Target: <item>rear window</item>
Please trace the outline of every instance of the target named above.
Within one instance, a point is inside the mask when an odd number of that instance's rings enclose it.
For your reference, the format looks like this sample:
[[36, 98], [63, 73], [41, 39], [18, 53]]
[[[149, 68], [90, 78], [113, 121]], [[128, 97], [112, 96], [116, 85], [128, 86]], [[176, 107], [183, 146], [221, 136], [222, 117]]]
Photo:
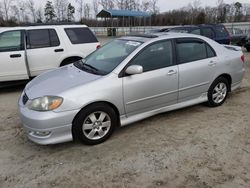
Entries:
[[66, 28], [65, 31], [70, 40], [72, 44], [79, 44], [90, 43], [94, 43], [98, 42], [97, 38], [95, 36], [89, 29], [90, 28]]
[[220, 26], [216, 26], [215, 29], [217, 38], [218, 37], [228, 37], [228, 33], [226, 29], [224, 28], [226, 27]]
[[178, 57], [179, 63], [186, 63], [190, 62], [204, 59], [209, 58], [217, 56], [216, 55], [214, 51], [209, 45], [204, 42], [200, 40], [190, 39], [178, 39], [176, 44]]

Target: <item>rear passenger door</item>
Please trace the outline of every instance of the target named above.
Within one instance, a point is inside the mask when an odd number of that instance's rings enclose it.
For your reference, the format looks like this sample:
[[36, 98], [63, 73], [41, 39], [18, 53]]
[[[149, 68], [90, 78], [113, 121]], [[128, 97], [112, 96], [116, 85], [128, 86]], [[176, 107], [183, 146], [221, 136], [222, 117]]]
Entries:
[[26, 31], [27, 33], [27, 58], [30, 70], [31, 76], [36, 76], [48, 70], [59, 67], [62, 55], [63, 55], [64, 50], [60, 42], [57, 34], [55, 30], [53, 29], [32, 29]]
[[68, 39], [69, 39], [70, 48], [69, 50], [73, 52], [79, 54], [83, 54], [81, 55], [83, 58], [85, 57], [97, 49], [100, 45], [96, 37], [88, 27], [71, 27], [67, 28], [63, 28], [66, 33]]
[[203, 40], [191, 38], [182, 38], [180, 39], [176, 39], [176, 47], [179, 71], [179, 93], [178, 102], [182, 102], [198, 98], [202, 96], [206, 96], [206, 92], [207, 92], [216, 73], [216, 69], [217, 59], [215, 51], [205, 42]]

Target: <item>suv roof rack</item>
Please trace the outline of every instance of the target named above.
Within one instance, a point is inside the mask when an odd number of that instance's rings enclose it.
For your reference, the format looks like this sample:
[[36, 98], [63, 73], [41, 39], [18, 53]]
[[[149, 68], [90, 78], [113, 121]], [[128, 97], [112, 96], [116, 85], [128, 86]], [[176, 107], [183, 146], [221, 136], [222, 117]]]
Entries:
[[126, 35], [132, 37], [137, 37], [150, 38], [155, 38], [160, 37], [158, 35], [148, 34], [135, 34], [131, 33], [133, 34]]
[[60, 25], [58, 26], [63, 25], [85, 25], [80, 23], [80, 22], [53, 22], [49, 23], [33, 23], [21, 25], [23, 27], [24, 27], [28, 26], [26, 27], [31, 26], [55, 26]]

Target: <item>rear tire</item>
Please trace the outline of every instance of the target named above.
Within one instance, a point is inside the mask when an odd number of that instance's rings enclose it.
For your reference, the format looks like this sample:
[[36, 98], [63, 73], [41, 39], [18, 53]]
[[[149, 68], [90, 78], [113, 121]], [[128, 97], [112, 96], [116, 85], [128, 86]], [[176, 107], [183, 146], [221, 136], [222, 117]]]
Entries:
[[250, 52], [250, 47], [246, 47], [247, 51]]
[[230, 89], [228, 80], [227, 79], [223, 77], [219, 77], [213, 82], [208, 91], [208, 100], [207, 105], [211, 107], [216, 107], [222, 105], [225, 101], [228, 95], [229, 89]]
[[99, 144], [107, 140], [112, 134], [115, 128], [118, 124], [118, 118], [113, 108], [103, 103], [97, 103], [92, 105], [91, 105], [79, 112], [79, 113], [76, 117], [73, 123], [73, 127], [72, 131], [74, 139], [78, 140], [85, 144], [90, 145], [94, 145]]

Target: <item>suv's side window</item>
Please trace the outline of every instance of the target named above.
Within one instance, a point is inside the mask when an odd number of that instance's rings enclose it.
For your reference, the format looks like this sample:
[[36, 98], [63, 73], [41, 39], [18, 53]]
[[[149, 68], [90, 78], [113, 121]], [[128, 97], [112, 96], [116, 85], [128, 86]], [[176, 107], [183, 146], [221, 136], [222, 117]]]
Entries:
[[162, 41], [164, 42], [159, 42], [151, 45], [147, 47], [134, 59], [132, 61], [130, 64], [131, 65], [140, 65], [143, 67], [143, 71], [145, 72], [154, 70], [166, 67], [173, 65], [173, 57], [172, 42], [170, 41]]
[[178, 60], [180, 64], [191, 62], [213, 57], [216, 56], [216, 55], [213, 49], [208, 45], [204, 42], [200, 40], [190, 39], [177, 39], [176, 42], [176, 47], [178, 56]]
[[194, 34], [201, 35], [201, 30], [199, 29], [194, 29], [196, 30], [192, 30], [190, 33]]
[[94, 43], [98, 42], [97, 38], [95, 36], [89, 29], [90, 28], [65, 28], [65, 31], [72, 44], [79, 44], [90, 43]]
[[23, 44], [22, 39], [23, 39], [21, 31], [8, 31], [0, 34], [0, 52], [14, 51], [18, 51], [23, 50]]
[[214, 37], [214, 31], [210, 28], [202, 28], [203, 36], [213, 39]]
[[218, 37], [228, 37], [228, 33], [225, 27], [223, 26], [216, 26], [215, 29], [217, 38]]
[[27, 38], [27, 48], [30, 49], [42, 48], [51, 47], [59, 46], [60, 44], [60, 42], [57, 35], [56, 31], [53, 29], [37, 29], [35, 30], [28, 30], [27, 33], [28, 37]]

